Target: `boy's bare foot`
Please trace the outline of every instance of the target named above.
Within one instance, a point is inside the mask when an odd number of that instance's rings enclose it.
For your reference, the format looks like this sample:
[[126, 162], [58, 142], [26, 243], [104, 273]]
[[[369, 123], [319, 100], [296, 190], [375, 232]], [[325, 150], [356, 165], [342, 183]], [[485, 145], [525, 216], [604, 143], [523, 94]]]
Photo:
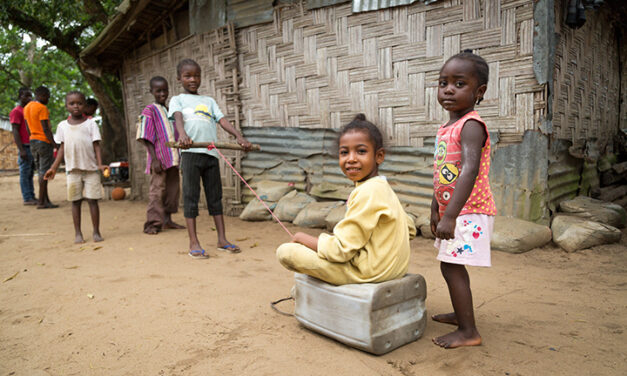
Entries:
[[77, 244], [85, 243], [85, 241], [83, 237], [82, 233], [78, 233], [75, 235], [75, 239], [74, 243]]
[[432, 339], [433, 343], [443, 348], [450, 349], [465, 346], [476, 346], [481, 345], [481, 338], [479, 334], [476, 330], [471, 330], [470, 333], [465, 333], [458, 329], [458, 330], [442, 336]]
[[153, 227], [149, 227], [144, 230], [144, 233], [151, 235], [155, 235], [158, 234], [159, 230], [157, 228]]
[[58, 205], [50, 203], [52, 202], [48, 202], [42, 205], [38, 205], [37, 208], [38, 209], [46, 209], [57, 208], [60, 206]]
[[102, 236], [97, 232], [94, 232], [93, 234], [93, 238], [94, 242], [100, 242], [104, 240]]
[[172, 221], [168, 221], [170, 222], [167, 222], [162, 225], [162, 229], [185, 229], [185, 226], [180, 225]]
[[439, 314], [431, 316], [432, 320], [437, 322], [454, 325], [458, 325], [458, 322], [456, 316], [454, 312], [450, 312], [452, 313], [443, 314]]

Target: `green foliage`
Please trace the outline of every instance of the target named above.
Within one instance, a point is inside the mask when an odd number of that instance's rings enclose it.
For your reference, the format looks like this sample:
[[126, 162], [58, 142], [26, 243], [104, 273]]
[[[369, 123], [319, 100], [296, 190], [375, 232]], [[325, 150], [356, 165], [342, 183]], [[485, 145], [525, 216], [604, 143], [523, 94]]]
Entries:
[[64, 100], [66, 93], [72, 90], [80, 90], [87, 96], [93, 96], [91, 89], [84, 79], [74, 61], [65, 53], [39, 39], [32, 40], [24, 33], [13, 28], [0, 28], [0, 61], [2, 65], [0, 72], [0, 85], [5, 89], [0, 92], [0, 115], [7, 116], [12, 109], [17, 103], [17, 94], [20, 86], [28, 86], [32, 90], [41, 85], [48, 87], [52, 93], [48, 106], [50, 113], [50, 121], [54, 130], [59, 122], [67, 117]]
[[[55, 129], [57, 124], [67, 116], [64, 103], [65, 94], [72, 90], [79, 90], [89, 97], [94, 95], [80, 71], [75, 60], [80, 50], [87, 46], [104, 27], [108, 20], [107, 15], [111, 15], [122, 0], [81, 0], [77, 1], [55, 0], [46, 0], [40, 1], [26, 0], [19, 2], [8, 0], [0, 0], [0, 85], [3, 89], [0, 93], [0, 115], [7, 116], [17, 102], [17, 91], [22, 86], [29, 86], [32, 90], [41, 85], [49, 87], [51, 94], [49, 105], [51, 124]], [[28, 20], [20, 26], [16, 18]]]

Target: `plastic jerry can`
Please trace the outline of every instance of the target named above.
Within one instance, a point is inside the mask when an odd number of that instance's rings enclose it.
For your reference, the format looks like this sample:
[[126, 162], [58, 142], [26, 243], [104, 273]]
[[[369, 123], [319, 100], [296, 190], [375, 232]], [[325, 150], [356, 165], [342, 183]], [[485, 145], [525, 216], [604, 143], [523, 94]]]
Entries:
[[348, 345], [373, 354], [380, 355], [416, 340], [422, 336], [426, 325], [425, 301], [426, 297], [426, 281], [420, 274], [407, 274], [401, 279], [378, 283], [354, 284], [335, 286], [304, 274], [295, 273], [295, 284], [293, 294], [295, 301], [294, 315], [301, 324], [312, 330]]

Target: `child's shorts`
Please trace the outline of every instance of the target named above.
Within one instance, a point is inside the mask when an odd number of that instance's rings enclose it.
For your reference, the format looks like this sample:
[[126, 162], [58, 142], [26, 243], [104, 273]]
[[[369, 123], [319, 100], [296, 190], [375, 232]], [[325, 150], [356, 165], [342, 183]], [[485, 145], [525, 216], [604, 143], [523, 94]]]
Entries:
[[101, 199], [103, 195], [102, 192], [102, 186], [100, 176], [100, 171], [71, 170], [67, 175], [67, 197], [68, 201], [76, 201], [84, 198], [91, 199]]
[[434, 245], [439, 251], [437, 259], [443, 262], [475, 266], [491, 267], [491, 251], [490, 244], [491, 236], [493, 231], [494, 217], [483, 214], [467, 214], [458, 216], [456, 220], [455, 237], [449, 240], [436, 239]]

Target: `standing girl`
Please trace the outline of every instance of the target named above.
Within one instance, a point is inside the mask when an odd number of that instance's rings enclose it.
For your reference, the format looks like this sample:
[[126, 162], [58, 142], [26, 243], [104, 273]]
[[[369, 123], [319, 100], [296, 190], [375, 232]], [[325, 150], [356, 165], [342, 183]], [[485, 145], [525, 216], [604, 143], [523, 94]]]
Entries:
[[291, 243], [282, 244], [277, 250], [277, 257], [282, 265], [292, 271], [303, 273], [336, 285], [357, 283], [381, 282], [402, 277], [407, 272], [410, 252], [409, 240], [417, 233], [412, 220], [404, 211], [398, 198], [384, 177], [378, 175], [378, 167], [384, 160], [385, 152], [383, 148], [382, 135], [375, 125], [368, 121], [363, 114], [358, 114], [354, 120], [341, 129], [339, 139], [339, 164], [343, 172], [356, 186], [348, 198], [346, 216], [333, 228], [333, 235], [323, 233], [317, 238], [301, 232], [295, 234]]
[[480, 104], [487, 87], [488, 77], [488, 66], [484, 59], [467, 50], [448, 59], [441, 69], [439, 78], [438, 101], [449, 114], [450, 120], [439, 128], [437, 134], [434, 161], [434, 193], [431, 209], [431, 230], [436, 237], [435, 246], [439, 251], [437, 259], [441, 261], [441, 270], [449, 289], [454, 312], [432, 316], [433, 320], [458, 326], [457, 330], [432, 340], [436, 344], [445, 348], [480, 345], [481, 338], [475, 325], [471, 290], [466, 265], [490, 267], [490, 240], [496, 210], [488, 179], [490, 160], [490, 140], [486, 125], [474, 109], [475, 104]]

